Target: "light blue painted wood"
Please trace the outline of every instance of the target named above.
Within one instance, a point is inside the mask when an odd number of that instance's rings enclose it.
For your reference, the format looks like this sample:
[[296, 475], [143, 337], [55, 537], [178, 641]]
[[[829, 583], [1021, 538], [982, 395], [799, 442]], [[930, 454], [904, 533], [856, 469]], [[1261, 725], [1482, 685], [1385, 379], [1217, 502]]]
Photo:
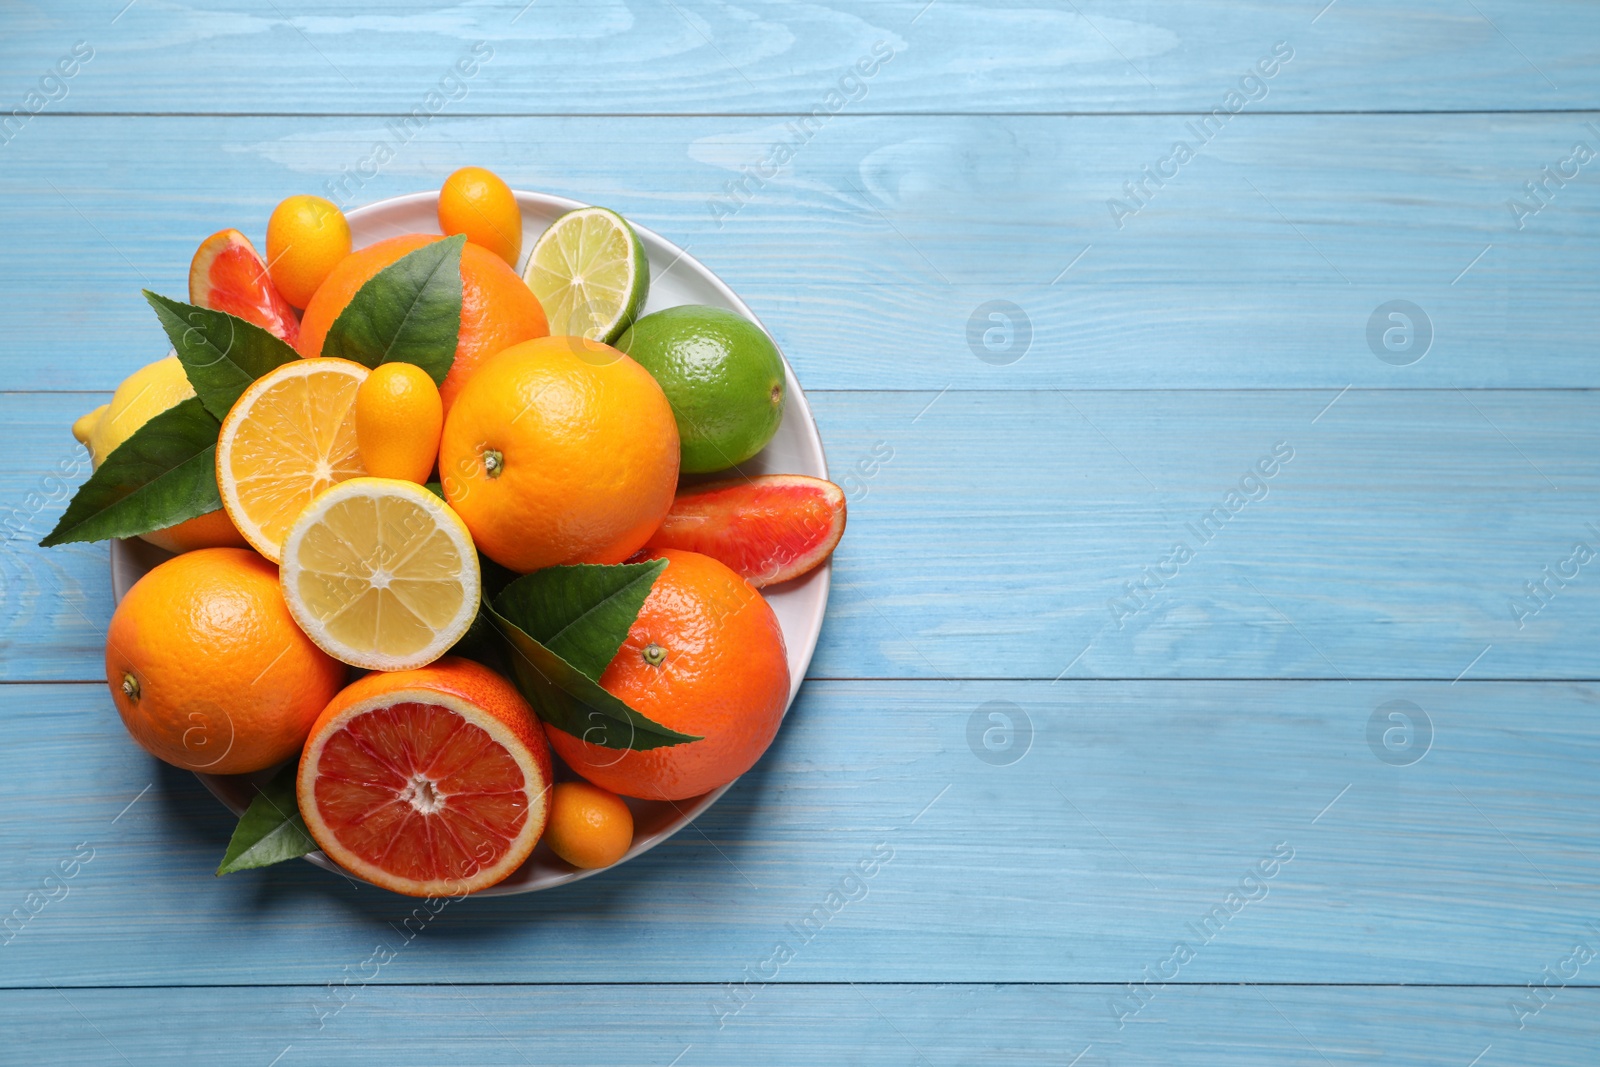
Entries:
[[[1507, 205], [1548, 167], [1560, 165], [1580, 140], [1600, 153], [1597, 115], [1255, 116], [1245, 113], [1117, 227], [1107, 201], [1134, 204], [1121, 189], [1191, 134], [1187, 116], [1092, 118], [837, 118], [733, 215], [725, 186], [786, 133], [783, 119], [437, 119], [371, 181], [351, 186], [353, 203], [432, 187], [467, 160], [494, 167], [515, 185], [608, 203], [690, 249], [743, 295], [778, 337], [806, 387], [863, 389], [1600, 387], [1594, 250], [1600, 243], [1600, 161], [1584, 167], [1536, 214], [1518, 218]], [[392, 136], [377, 119], [43, 118], [5, 148], [0, 170], [9, 239], [0, 253], [0, 283], [12, 298], [0, 365], [8, 389], [108, 389], [167, 345], [138, 290], [184, 295], [192, 250], [206, 234], [234, 225], [261, 241], [270, 207], [290, 193], [317, 192]], [[1401, 298], [1421, 306], [1431, 323], [1431, 351], [1410, 367], [1383, 362], [1369, 346], [1368, 325], [1379, 306]], [[994, 299], [1015, 303], [1030, 320], [1028, 348], [1008, 348], [978, 309]]]
[[[895, 454], [863, 487], [850, 540], [838, 557], [829, 629], [812, 669], [820, 676], [1239, 677], [1594, 677], [1595, 590], [1573, 558], [1577, 541], [1600, 548], [1592, 527], [1596, 485], [1587, 458], [1594, 431], [1594, 393], [1328, 392], [1062, 393], [831, 394], [819, 417], [840, 479], [884, 441]], [[1269, 480], [1253, 472], [1291, 448], [1294, 455]]]
[[[878, 0], [791, 5], [766, 0], [730, 7], [691, 0], [670, 4], [562, 0], [387, 4], [226, 1], [196, 5], [99, 5], [78, 1], [9, 12], [1, 76], [17, 99], [78, 40], [95, 50], [55, 107], [99, 111], [398, 112], [430, 106], [494, 113], [607, 112], [809, 112], [879, 40], [896, 56], [860, 90], [844, 84], [861, 109], [902, 111], [1102, 111], [1211, 110], [1280, 40], [1294, 48], [1295, 60], [1269, 84], [1265, 108], [1346, 110], [1593, 107], [1600, 98], [1595, 42], [1600, 20], [1592, 5], [1570, 0], [1381, 3], [1374, 0], [1280, 4], [1271, 2], [998, 4], [961, 0]], [[487, 43], [493, 57], [459, 84], [445, 77], [479, 40]]]
[[[258, 237], [272, 203], [357, 167], [475, 39], [496, 53], [354, 200], [428, 188], [465, 161], [493, 166], [516, 185], [608, 203], [687, 246], [751, 301], [806, 383], [853, 514], [813, 675], [768, 757], [693, 829], [632, 864], [566, 892], [455, 904], [405, 940], [409, 902], [301, 865], [213, 880], [231, 820], [189, 776], [158, 766], [127, 741], [100, 683], [4, 685], [0, 906], [38, 913], [0, 934], [0, 1033], [31, 1062], [488, 1063], [1592, 1063], [1597, 1042], [1591, 964], [1533, 1017], [1511, 1007], [1596, 931], [1597, 693], [1593, 680], [1598, 606], [1571, 544], [1595, 532], [1595, 187], [1590, 166], [1561, 185], [1540, 173], [1600, 140], [1596, 8], [1581, 3], [1432, 0], [998, 7], [955, 0], [809, 5], [593, 4], [255, 5], [56, 5], [6, 13], [0, 79], [14, 104], [36, 85], [57, 98], [0, 138], [0, 280], [10, 309], [0, 351], [0, 681], [97, 679], [109, 603], [103, 547], [31, 548], [60, 507], [70, 419], [165, 346], [136, 293], [142, 284], [178, 295], [197, 239], [230, 224]], [[1196, 111], [1208, 111], [1277, 39], [1296, 54], [1193, 160], [1117, 222], [1107, 200], [1168, 155]], [[714, 200], [882, 36], [896, 56], [734, 214]], [[712, 1000], [756, 967], [879, 845], [894, 855], [720, 1030]], [[1435, 336], [1422, 362], [1395, 367], [1368, 347], [1373, 309], [1401, 298], [1424, 308]], [[1016, 362], [968, 341], [973, 311], [992, 299], [1019, 305], [1033, 337]], [[1187, 533], [1280, 440], [1295, 456], [1209, 537]], [[1119, 1030], [1114, 999], [1194, 936], [1197, 954]], [[983, 747], [996, 710], [1032, 724], [1021, 761]], [[361, 973], [380, 943], [400, 950], [337, 1016], [328, 983]], [[69, 82], [38, 81], [80, 39], [96, 53]], [[1519, 220], [1507, 201], [1544, 179], [1549, 204]], [[1258, 886], [1240, 879], [1280, 846], [1295, 853]], [[1520, 623], [1510, 606], [1528, 582], [1546, 585]], [[1195, 550], [1172, 574], [1175, 540]]]
[[[795, 953], [781, 968], [781, 982], [1132, 982], [1160, 972], [1180, 982], [1482, 983], [1522, 987], [1593, 931], [1600, 801], [1600, 691], [1593, 685], [1368, 682], [1074, 683], [808, 682], [765, 758], [691, 829], [617, 870], [563, 890], [449, 905], [381, 982], [736, 982], [785, 942]], [[127, 740], [102, 685], [10, 686], [0, 741], [12, 768], [0, 781], [0, 807], [27, 815], [0, 822], [0, 915], [12, 912], [82, 843], [95, 855], [0, 951], [0, 986], [292, 984], [337, 982], [410, 914], [415, 903], [299, 863], [218, 880], [212, 876], [233, 821], [191, 776], [158, 765]], [[1373, 713], [1397, 700], [1414, 704], [1411, 742], [1383, 710], [1380, 725], [1403, 733], [1367, 740]], [[1170, 961], [1180, 940], [1195, 953], [1174, 972]], [[855, 897], [828, 917], [829, 891]]]
[[1271, 1067], [1381, 1064], [1408, 1067], [1470, 1063], [1589, 1067], [1600, 1031], [1595, 989], [1566, 989], [1520, 1032], [1506, 1004], [1516, 991], [1501, 989], [1168, 987], [1147, 1011], [1152, 1015], [1118, 1031], [1110, 1023], [1106, 989], [1027, 986], [782, 986], [763, 989], [738, 1017], [718, 1031], [706, 1004], [721, 990], [700, 986], [483, 987], [457, 984], [408, 989], [364, 988], [318, 1032], [316, 1010], [329, 999], [324, 988], [269, 989], [29, 991], [0, 1000], [0, 1024], [23, 1041], [39, 1067], [88, 1063], [168, 1064], [183, 1061], [306, 1065], [467, 1063], [510, 1067], [554, 1063], [832, 1067], [836, 1065], [1062, 1065], [1177, 1064], [1205, 1067]]
[[[1136, 393], [952, 392], [811, 394], [834, 475], [851, 493], [849, 529], [838, 552], [829, 616], [811, 670], [813, 677], [1231, 677], [1596, 678], [1600, 588], [1573, 550], [1578, 541], [1600, 552], [1600, 467], [1595, 392], [1308, 391]], [[33, 548], [64, 504], [40, 511], [27, 537], [11, 540], [4, 568], [11, 613], [3, 624], [3, 678], [26, 680], [99, 678], [110, 603], [105, 547]], [[46, 485], [51, 462], [76, 454], [66, 428], [99, 394], [0, 395], [0, 504], [27, 515], [28, 493]], [[1294, 452], [1271, 479], [1250, 473], [1278, 447]]]

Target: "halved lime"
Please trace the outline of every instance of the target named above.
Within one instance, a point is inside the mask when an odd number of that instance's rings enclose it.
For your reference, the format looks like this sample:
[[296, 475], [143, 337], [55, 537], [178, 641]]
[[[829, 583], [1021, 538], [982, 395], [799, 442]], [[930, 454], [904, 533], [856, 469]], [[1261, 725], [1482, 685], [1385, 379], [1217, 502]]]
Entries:
[[579, 336], [609, 344], [618, 338], [633, 321], [646, 300], [650, 273], [643, 246], [629, 224], [619, 214], [599, 206], [576, 209], [557, 218], [536, 242], [524, 271], [524, 280], [542, 304], [553, 336]]

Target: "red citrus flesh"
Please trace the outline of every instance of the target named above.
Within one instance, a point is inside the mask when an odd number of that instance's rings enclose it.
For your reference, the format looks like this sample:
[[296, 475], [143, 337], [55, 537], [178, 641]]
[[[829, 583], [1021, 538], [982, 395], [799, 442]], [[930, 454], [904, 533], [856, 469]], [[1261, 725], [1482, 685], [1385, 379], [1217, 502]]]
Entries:
[[646, 546], [652, 549], [679, 549], [703, 553], [729, 566], [758, 588], [785, 581], [807, 573], [829, 557], [842, 536], [846, 523], [846, 499], [840, 487], [826, 480], [800, 475], [769, 475], [688, 488], [680, 491], [663, 522]]
[[295, 344], [299, 331], [299, 321], [293, 310], [272, 284], [265, 265], [249, 240], [236, 229], [225, 229], [210, 236], [199, 246], [192, 260], [189, 281], [190, 302], [198, 306], [235, 315], [266, 329], [291, 345]]
[[413, 896], [453, 896], [477, 891], [502, 881], [526, 859], [545, 828], [552, 777], [548, 746], [532, 712], [508, 682], [477, 664], [448, 657], [427, 668], [368, 675], [337, 695], [314, 725], [301, 760], [297, 789], [302, 816], [317, 843], [338, 865], [380, 886]]

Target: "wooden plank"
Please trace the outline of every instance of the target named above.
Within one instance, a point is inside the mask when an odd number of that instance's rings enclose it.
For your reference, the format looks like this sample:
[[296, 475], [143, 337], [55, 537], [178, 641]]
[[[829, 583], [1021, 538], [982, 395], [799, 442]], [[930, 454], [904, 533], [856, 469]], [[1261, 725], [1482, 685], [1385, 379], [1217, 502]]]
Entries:
[[[830, 107], [896, 111], [1190, 111], [1215, 109], [1280, 41], [1294, 58], [1261, 88], [1242, 86], [1260, 108], [1344, 110], [1594, 107], [1600, 96], [1595, 64], [1600, 15], [1583, 2], [1486, 0], [1466, 5], [1440, 0], [1348, 0], [1335, 4], [1084, 2], [1071, 5], [994, 5], [965, 0], [861, 0], [797, 6], [762, 0], [733, 9], [691, 0], [667, 5], [584, 4], [577, 0], [373, 10], [359, 3], [253, 5], [241, 0], [193, 7], [144, 4], [119, 12], [81, 1], [13, 13], [1, 73], [19, 103], [34, 88], [55, 108], [118, 112], [407, 112], [414, 108], [498, 113], [623, 112], [801, 112]], [[38, 80], [80, 40], [94, 51], [75, 76], [61, 84]], [[867, 79], [840, 81], [875, 48], [894, 57]]]
[[[1578, 938], [1600, 945], [1593, 907], [1600, 866], [1595, 814], [1600, 804], [1600, 689], [1588, 684], [1360, 682], [1069, 682], [810, 682], [766, 757], [691, 829], [620, 869], [561, 891], [443, 905], [376, 982], [737, 982], [787, 944], [782, 982], [1143, 982], [1151, 974], [1186, 983], [1486, 983], [1520, 988], [1558, 965]], [[10, 987], [338, 982], [405, 923], [417, 904], [300, 863], [214, 880], [232, 821], [189, 775], [154, 763], [127, 740], [100, 685], [10, 686], [0, 742], [12, 758], [0, 802], [24, 816], [0, 822], [0, 903], [7, 914], [47, 887], [56, 892], [0, 951], [0, 984]], [[85, 848], [94, 852], [65, 882], [44, 879]], [[1164, 1002], [1136, 1020], [1166, 1018]], [[1179, 941], [1194, 954], [1173, 964]]]
[[765, 988], [735, 1020], [717, 1030], [707, 1009], [720, 988], [693, 985], [532, 987], [454, 985], [424, 988], [362, 987], [339, 1014], [316, 1029], [328, 990], [308, 987], [254, 989], [57, 991], [45, 989], [9, 994], [0, 1005], [0, 1021], [29, 1048], [32, 1064], [220, 1062], [302, 1065], [471, 1063], [475, 1064], [616, 1063], [706, 1067], [710, 1065], [1065, 1064], [1093, 1067], [1132, 1062], [1224, 1067], [1367, 1064], [1409, 1065], [1530, 1063], [1589, 1067], [1600, 1032], [1600, 996], [1594, 988], [1565, 989], [1519, 1032], [1506, 1003], [1520, 991], [1507, 989], [1170, 987], [1159, 996], [1160, 1019], [1114, 1029], [1104, 989], [1048, 986], [776, 986]]
[[[0, 281], [10, 297], [0, 399], [0, 679], [12, 705], [0, 728], [13, 771], [0, 781], [0, 1030], [34, 1062], [442, 1062], [809, 1063], [1590, 1064], [1600, 1039], [1591, 946], [1597, 947], [1595, 595], [1574, 542], [1600, 545], [1594, 442], [1594, 165], [1559, 183], [1541, 172], [1600, 142], [1600, 10], [1568, 0], [1375, 0], [1000, 7], [965, 0], [605, 6], [556, 0], [377, 11], [353, 4], [85, 5], [8, 13], [0, 71], [23, 107], [30, 86], [56, 98], [0, 131]], [[607, 202], [691, 248], [746, 296], [780, 338], [808, 388], [853, 512], [829, 623], [810, 680], [772, 753], [693, 829], [638, 862], [565, 892], [428, 910], [299, 864], [218, 881], [209, 876], [232, 822], [190, 777], [155, 764], [127, 741], [100, 685], [39, 681], [97, 677], [108, 604], [103, 547], [34, 550], [82, 466], [65, 424], [165, 346], [136, 293], [141, 284], [178, 294], [197, 237], [228, 224], [259, 234], [270, 204], [360, 166], [432, 88], [460, 89], [355, 200], [429, 187], [463, 161], [493, 165], [518, 185]], [[1176, 176], [1137, 197], [1121, 191], [1281, 40], [1295, 55]], [[895, 54], [741, 205], [727, 190], [880, 39]], [[1417, 364], [1373, 346], [1393, 300], [1421, 305], [1432, 344]], [[982, 345], [990, 301], [1015, 305], [1031, 341], [999, 352]], [[40, 78], [79, 39], [96, 54], [66, 83]], [[496, 53], [459, 86], [444, 74], [480, 38]], [[1294, 453], [1271, 478], [1242, 479], [1281, 443]], [[773, 984], [728, 987], [781, 958]]]
[[[1218, 677], [1594, 679], [1600, 594], [1575, 543], [1600, 552], [1595, 393], [1586, 391], [1050, 392], [951, 392], [811, 393], [835, 476], [851, 494], [850, 528], [837, 554], [832, 604], [812, 669], [812, 677]], [[15, 681], [100, 678], [103, 631], [111, 609], [105, 547], [34, 548], [63, 506], [64, 493], [30, 511], [28, 493], [46, 491], [52, 464], [77, 454], [66, 432], [72, 418], [101, 400], [98, 394], [0, 394], [0, 502], [29, 527], [8, 541], [2, 677]], [[1277, 472], [1268, 479], [1252, 473], [1260, 462]]]
[[850, 532], [836, 560], [834, 598], [814, 669], [816, 676], [1231, 677], [1593, 678], [1597, 592], [1580, 563], [1600, 546], [1593, 523], [1595, 393], [1585, 392], [1329, 392], [832, 394], [817, 408], [834, 475], [857, 491]]
[[[1199, 144], [1188, 117], [839, 117], [798, 152], [786, 172], [736, 197], [726, 187], [788, 132], [781, 118], [438, 119], [401, 148], [373, 180], [348, 184], [352, 204], [429, 187], [467, 160], [495, 167], [517, 186], [605, 202], [689, 248], [748, 300], [775, 333], [808, 388], [1231, 388], [1600, 387], [1600, 309], [1591, 292], [1600, 238], [1600, 186], [1590, 162], [1560, 188], [1542, 170], [1564, 165], [1579, 141], [1600, 153], [1600, 126], [1584, 115], [1243, 115], [1233, 121], [1159, 189], [1146, 181], [1141, 208], [1123, 187], [1169, 156], [1176, 139]], [[183, 295], [192, 249], [207, 232], [233, 225], [260, 239], [270, 207], [287, 194], [325, 189], [394, 135], [366, 118], [78, 118], [43, 115], [6, 147], [0, 190], [8, 242], [0, 254], [0, 281], [12, 299], [0, 370], [9, 389], [107, 389], [167, 346], [138, 289]], [[1381, 343], [1395, 299], [1421, 307], [1430, 341], [1393, 355]], [[1007, 300], [1021, 315], [1012, 331], [986, 307]], [[1525, 188], [1533, 180], [1549, 183], [1541, 210]]]

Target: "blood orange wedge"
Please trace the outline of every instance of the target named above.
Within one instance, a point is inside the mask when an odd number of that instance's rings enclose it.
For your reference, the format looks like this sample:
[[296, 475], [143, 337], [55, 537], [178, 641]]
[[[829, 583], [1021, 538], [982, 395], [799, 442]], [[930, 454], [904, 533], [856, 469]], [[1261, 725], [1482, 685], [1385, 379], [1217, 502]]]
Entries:
[[527, 703], [507, 680], [475, 662], [449, 656], [423, 669], [367, 675], [337, 694], [313, 725], [298, 768], [297, 801], [306, 826], [321, 849], [340, 866], [374, 884], [410, 896], [457, 896], [481, 890], [504, 880], [528, 857], [544, 830], [550, 806], [552, 766], [545, 736]]
[[266, 266], [249, 240], [237, 229], [225, 229], [212, 235], [202, 242], [192, 259], [189, 280], [190, 302], [198, 306], [235, 315], [268, 330], [292, 346], [297, 341], [299, 330], [299, 318], [271, 281]]
[[846, 499], [840, 487], [826, 480], [800, 475], [769, 475], [682, 489], [647, 547], [685, 549], [713, 557], [741, 574], [752, 585], [759, 588], [803, 575], [827, 559], [839, 541], [846, 525]]

